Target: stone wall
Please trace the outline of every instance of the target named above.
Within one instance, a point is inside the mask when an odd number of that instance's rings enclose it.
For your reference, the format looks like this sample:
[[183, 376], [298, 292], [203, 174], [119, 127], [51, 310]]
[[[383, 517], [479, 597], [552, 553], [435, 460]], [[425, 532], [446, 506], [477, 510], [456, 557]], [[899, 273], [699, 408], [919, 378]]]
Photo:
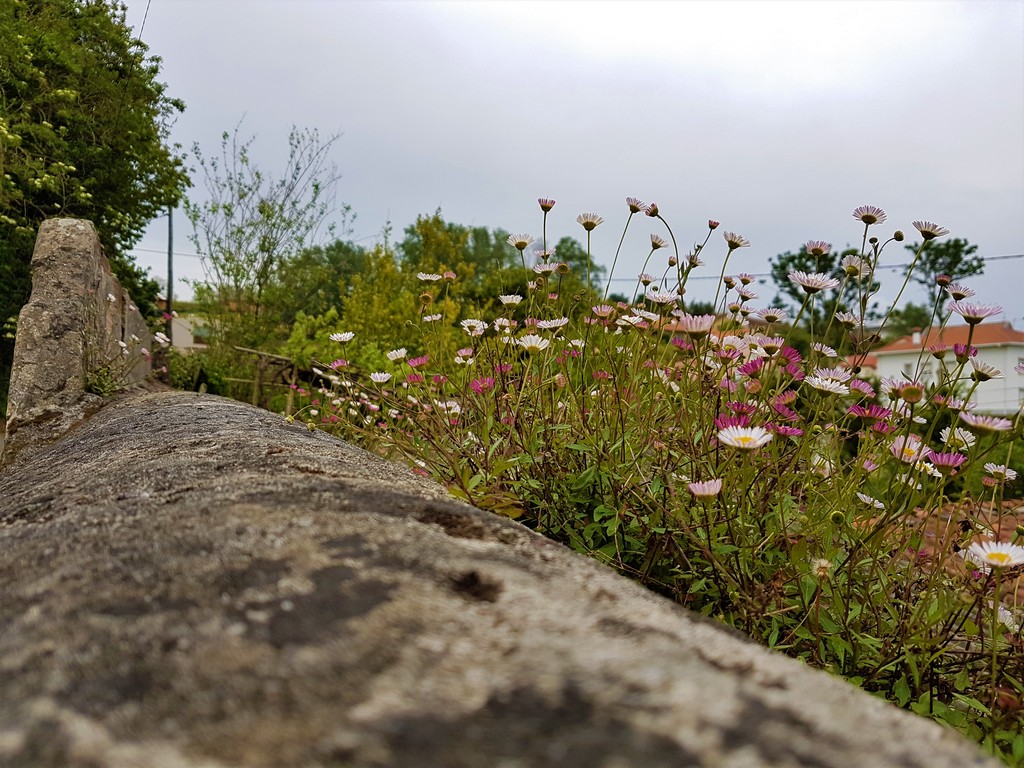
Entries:
[[7, 435], [0, 460], [8, 462], [27, 445], [55, 439], [101, 404], [101, 398], [87, 392], [87, 381], [108, 371], [118, 384], [128, 385], [142, 381], [150, 372], [150, 363], [141, 350], [152, 350], [152, 337], [143, 318], [111, 272], [94, 226], [88, 220], [52, 219], [41, 224], [31, 262], [33, 287], [29, 303], [20, 311], [7, 410]]
[[399, 466], [245, 404], [191, 392], [136, 394], [103, 409], [58, 442], [28, 450], [0, 476], [0, 763], [38, 768], [360, 767], [457, 768], [648, 768], [773, 766], [779, 768], [961, 768], [993, 764], [951, 730], [893, 707], [829, 675], [768, 651], [507, 520], [452, 500], [439, 488]]

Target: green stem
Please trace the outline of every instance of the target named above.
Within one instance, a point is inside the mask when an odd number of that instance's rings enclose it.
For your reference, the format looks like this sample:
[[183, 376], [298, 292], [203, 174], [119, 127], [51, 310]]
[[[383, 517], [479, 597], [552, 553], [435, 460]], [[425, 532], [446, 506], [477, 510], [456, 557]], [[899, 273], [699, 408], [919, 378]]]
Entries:
[[608, 277], [605, 290], [602, 299], [607, 299], [608, 293], [610, 289], [610, 284], [612, 280], [617, 262], [624, 240], [627, 231], [632, 218], [636, 214], [632, 210], [628, 218], [618, 245]]
[[731, 246], [724, 260], [720, 274], [715, 297], [713, 304], [714, 311], [717, 313], [718, 309], [718, 300], [723, 283], [726, 266], [731, 255], [734, 250]]

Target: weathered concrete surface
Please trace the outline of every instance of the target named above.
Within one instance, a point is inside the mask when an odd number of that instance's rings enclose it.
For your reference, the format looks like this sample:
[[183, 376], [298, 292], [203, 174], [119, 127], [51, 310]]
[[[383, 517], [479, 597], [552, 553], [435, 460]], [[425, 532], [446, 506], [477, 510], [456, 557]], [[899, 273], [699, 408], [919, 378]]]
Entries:
[[[51, 219], [41, 223], [31, 262], [33, 286], [30, 301], [19, 314], [7, 411], [7, 434], [0, 460], [9, 461], [27, 445], [57, 438], [99, 406], [100, 398], [86, 392], [87, 373], [112, 364], [123, 374], [124, 385], [140, 382], [150, 373], [150, 363], [141, 353], [141, 349], [152, 349], [152, 338], [138, 310], [113, 276], [92, 222], [74, 219]], [[129, 343], [133, 334], [140, 342], [130, 344], [130, 354], [124, 358], [119, 342]]]
[[799, 663], [765, 651], [511, 522], [449, 500], [441, 490], [394, 465], [240, 403], [188, 393], [143, 394], [109, 406], [57, 443], [27, 451], [0, 478], [0, 766], [58, 767], [405, 766], [420, 768], [596, 768], [718, 766], [959, 768], [989, 764], [972, 743]]

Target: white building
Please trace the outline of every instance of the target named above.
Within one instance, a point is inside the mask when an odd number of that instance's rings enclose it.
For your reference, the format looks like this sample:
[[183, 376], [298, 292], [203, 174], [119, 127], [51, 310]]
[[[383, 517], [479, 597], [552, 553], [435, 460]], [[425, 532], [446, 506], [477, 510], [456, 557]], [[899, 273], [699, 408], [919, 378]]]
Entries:
[[[171, 319], [171, 346], [178, 351], [186, 354], [192, 351], [207, 348], [208, 329], [203, 319], [192, 312], [193, 305], [189, 303], [174, 305], [181, 308], [175, 310], [174, 315]], [[157, 306], [161, 311], [166, 312], [166, 300], [161, 295], [157, 300]]]
[[194, 350], [207, 348], [207, 329], [202, 319], [188, 312], [182, 312], [172, 319], [172, 332], [171, 336], [172, 346], [180, 351], [187, 353]]
[[[1014, 370], [1017, 365], [1024, 365], [1024, 332], [1016, 330], [1008, 323], [981, 323], [974, 328], [970, 344], [978, 350], [975, 360], [994, 366], [1004, 377], [980, 383], [972, 398], [978, 412], [1008, 416], [1014, 414], [1024, 402], [1024, 375]], [[927, 350], [934, 345], [946, 345], [950, 348], [945, 357], [946, 368], [952, 368], [956, 365], [952, 349], [954, 344], [967, 344], [970, 326], [958, 325], [913, 332], [871, 352], [877, 360], [877, 373], [879, 377], [913, 377], [919, 369], [922, 383], [933, 384], [936, 380], [939, 363]], [[973, 369], [968, 363], [963, 375], [968, 378]]]

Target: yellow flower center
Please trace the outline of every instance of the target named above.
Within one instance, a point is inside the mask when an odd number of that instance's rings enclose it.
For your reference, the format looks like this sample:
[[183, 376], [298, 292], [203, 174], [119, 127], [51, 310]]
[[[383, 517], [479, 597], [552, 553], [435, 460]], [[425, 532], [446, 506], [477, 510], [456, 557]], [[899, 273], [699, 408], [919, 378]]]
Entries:
[[1004, 552], [1000, 552], [988, 552], [985, 557], [987, 561], [994, 565], [1003, 566], [1007, 565], [1012, 559], [1008, 553]]

